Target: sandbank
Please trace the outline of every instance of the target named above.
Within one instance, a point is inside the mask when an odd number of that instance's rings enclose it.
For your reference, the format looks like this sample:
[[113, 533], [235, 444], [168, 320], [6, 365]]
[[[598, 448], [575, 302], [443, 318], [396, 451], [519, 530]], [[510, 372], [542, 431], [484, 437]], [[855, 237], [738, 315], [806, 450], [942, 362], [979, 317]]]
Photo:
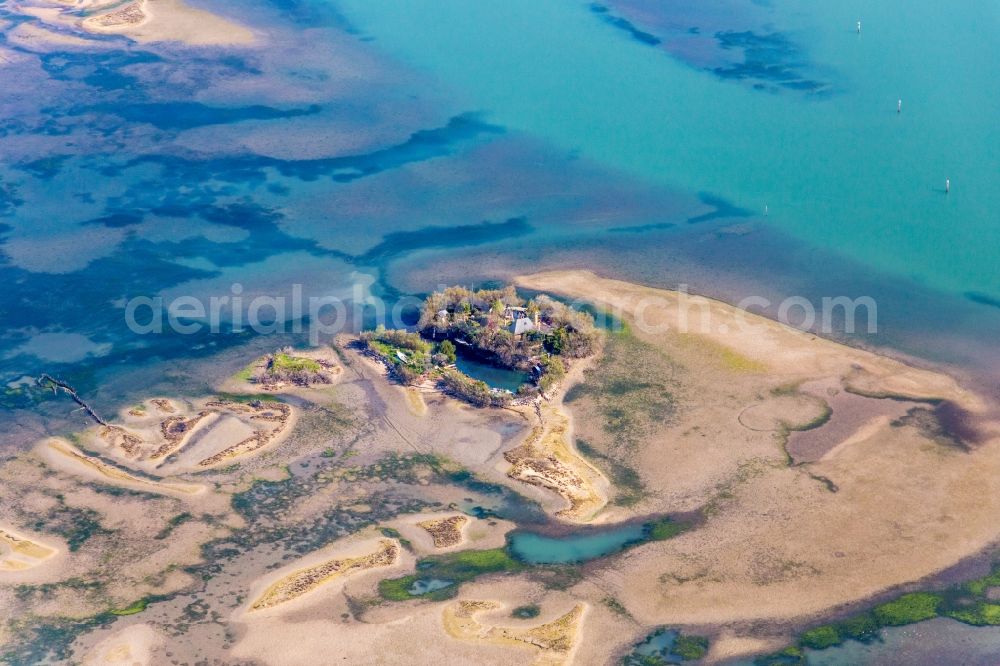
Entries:
[[56, 555], [59, 551], [55, 548], [36, 540], [31, 539], [4, 527], [0, 527], [0, 574], [11, 572], [19, 572], [35, 568]]
[[160, 634], [149, 624], [135, 624], [121, 630], [99, 643], [83, 660], [84, 666], [147, 666], [153, 664], [153, 650], [165, 642], [164, 637]]
[[122, 35], [141, 43], [169, 41], [177, 41], [189, 46], [248, 46], [256, 41], [255, 33], [245, 26], [215, 14], [191, 6], [179, 0], [136, 0], [136, 1], [84, 19], [81, 24], [83, 28], [93, 33]]
[[[269, 610], [296, 600], [336, 581], [341, 581], [350, 576], [374, 569], [390, 567], [397, 563], [401, 549], [399, 542], [394, 539], [383, 538], [376, 541], [369, 540], [343, 547], [335, 555], [304, 566], [301, 562], [294, 565], [295, 569], [283, 574], [265, 587], [259, 595], [255, 595], [247, 612], [255, 612]], [[315, 560], [318, 555], [311, 556], [306, 560]]]
[[448, 635], [456, 639], [486, 644], [513, 645], [530, 649], [537, 652], [533, 663], [554, 665], [570, 663], [587, 607], [586, 604], [578, 604], [555, 620], [530, 627], [487, 626], [477, 620], [477, 615], [502, 608], [502, 603], [490, 600], [463, 600], [447, 606], [443, 612], [443, 624]]
[[568, 506], [556, 512], [556, 517], [569, 522], [590, 522], [607, 503], [606, 489], [609, 485], [607, 479], [594, 467], [578, 454], [571, 443], [572, 431], [570, 418], [556, 405], [541, 403], [536, 410], [525, 408], [528, 418], [537, 417], [536, 424], [524, 442], [503, 454], [510, 467], [506, 474], [513, 479], [553, 491], [561, 497]]
[[182, 496], [194, 496], [205, 492], [205, 485], [149, 480], [130, 473], [119, 467], [106, 462], [94, 456], [87, 455], [64, 439], [51, 437], [40, 445], [39, 450], [43, 457], [57, 467], [74, 473], [86, 475], [103, 482], [155, 493]]

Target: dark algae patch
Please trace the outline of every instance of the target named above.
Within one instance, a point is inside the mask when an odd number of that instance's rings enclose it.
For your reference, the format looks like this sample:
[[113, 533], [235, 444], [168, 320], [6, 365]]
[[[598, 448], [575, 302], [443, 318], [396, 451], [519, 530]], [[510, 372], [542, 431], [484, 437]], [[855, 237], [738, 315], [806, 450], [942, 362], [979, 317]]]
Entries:
[[541, 609], [538, 605], [526, 605], [524, 606], [519, 606], [512, 611], [511, 616], [518, 619], [531, 619], [539, 616]]
[[604, 22], [627, 33], [633, 39], [648, 46], [657, 46], [661, 44], [661, 39], [654, 35], [638, 28], [631, 22], [622, 17], [610, 13], [609, 7], [596, 3], [590, 5], [591, 11], [602, 18]]
[[970, 444], [976, 444], [981, 438], [978, 432], [968, 423], [969, 415], [951, 402], [943, 401], [929, 407], [914, 407], [901, 417], [890, 423], [894, 427], [912, 427], [918, 429], [924, 436], [942, 446], [953, 448], [966, 452], [971, 450]]

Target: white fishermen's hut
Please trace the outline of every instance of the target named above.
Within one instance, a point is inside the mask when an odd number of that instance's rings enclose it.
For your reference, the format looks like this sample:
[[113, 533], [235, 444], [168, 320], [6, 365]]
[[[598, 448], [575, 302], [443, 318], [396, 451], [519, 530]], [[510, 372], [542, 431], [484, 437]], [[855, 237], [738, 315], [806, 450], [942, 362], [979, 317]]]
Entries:
[[537, 328], [536, 324], [530, 317], [524, 316], [514, 320], [509, 326], [509, 330], [516, 336], [521, 335], [534, 330]]

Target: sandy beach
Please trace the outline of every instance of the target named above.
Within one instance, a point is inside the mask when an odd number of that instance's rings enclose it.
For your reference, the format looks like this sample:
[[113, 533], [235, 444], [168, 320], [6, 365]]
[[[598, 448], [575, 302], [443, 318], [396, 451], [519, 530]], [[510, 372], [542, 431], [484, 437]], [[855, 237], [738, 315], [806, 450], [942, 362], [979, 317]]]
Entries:
[[565, 506], [554, 512], [556, 516], [568, 522], [592, 522], [606, 504], [608, 481], [600, 472], [579, 455], [571, 443], [572, 432], [570, 419], [557, 404], [562, 391], [555, 396], [557, 405], [541, 404], [537, 410], [525, 410], [526, 418], [534, 421], [534, 427], [526, 440], [517, 447], [505, 452], [504, 456], [511, 468], [506, 472], [510, 478], [551, 491], [561, 498]]

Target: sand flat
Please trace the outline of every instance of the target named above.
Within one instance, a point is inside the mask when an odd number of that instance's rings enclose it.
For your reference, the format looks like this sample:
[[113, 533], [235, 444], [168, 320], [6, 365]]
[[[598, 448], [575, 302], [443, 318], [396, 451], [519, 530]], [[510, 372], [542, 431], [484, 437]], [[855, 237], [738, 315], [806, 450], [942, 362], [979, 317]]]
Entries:
[[[636, 618], [646, 624], [705, 624], [804, 619], [934, 574], [978, 552], [1000, 538], [995, 516], [1000, 509], [1000, 440], [985, 401], [942, 372], [912, 367], [898, 361], [832, 342], [706, 299], [711, 325], [707, 330], [679, 332], [678, 294], [600, 278], [585, 272], [553, 272], [518, 279], [522, 286], [585, 300], [622, 314], [636, 340], [659, 351], [676, 371], [678, 403], [675, 412], [618, 459], [632, 463], [648, 488], [655, 489], [640, 508], [659, 511], [700, 510], [707, 516], [703, 525], [668, 541], [647, 544], [628, 552], [603, 580]], [[830, 434], [834, 454], [813, 462], [791, 465], [783, 450], [786, 433], [756, 431], [739, 423], [739, 412], [772, 394], [792, 393], [813, 381], [873, 397], [946, 400], [982, 436], [965, 450], [943, 443], [935, 431], [885, 418], [845, 420], [860, 425], [846, 434], [835, 428]], [[652, 328], [637, 325], [640, 311]], [[831, 403], [850, 410], [852, 402]], [[753, 326], [739, 326], [742, 316]], [[814, 435], [825, 435], [821, 424]]]
[[58, 48], [79, 48], [84, 49], [103, 48], [104, 46], [99, 40], [87, 39], [71, 34], [54, 30], [37, 23], [22, 23], [7, 34], [8, 42], [27, 50], [45, 52]]
[[[418, 555], [433, 554], [469, 549], [479, 550], [503, 547], [506, 543], [506, 535], [517, 526], [512, 522], [498, 518], [480, 519], [449, 511], [444, 512], [424, 513], [405, 515], [388, 522], [387, 526], [399, 530], [402, 536], [411, 542], [412, 547]], [[439, 539], [435, 540], [435, 533], [440, 533]]]
[[153, 651], [165, 642], [164, 637], [160, 634], [149, 624], [135, 624], [117, 632], [95, 646], [83, 661], [84, 666], [150, 666], [155, 663]]
[[296, 412], [290, 405], [276, 400], [252, 400], [245, 402], [217, 397], [190, 403], [157, 398], [148, 400], [126, 411], [121, 419], [126, 425], [111, 424], [91, 429], [88, 434], [91, 440], [104, 447], [127, 466], [144, 470], [150, 473], [172, 475], [218, 467], [260, 452], [282, 441], [292, 432], [296, 419]]

